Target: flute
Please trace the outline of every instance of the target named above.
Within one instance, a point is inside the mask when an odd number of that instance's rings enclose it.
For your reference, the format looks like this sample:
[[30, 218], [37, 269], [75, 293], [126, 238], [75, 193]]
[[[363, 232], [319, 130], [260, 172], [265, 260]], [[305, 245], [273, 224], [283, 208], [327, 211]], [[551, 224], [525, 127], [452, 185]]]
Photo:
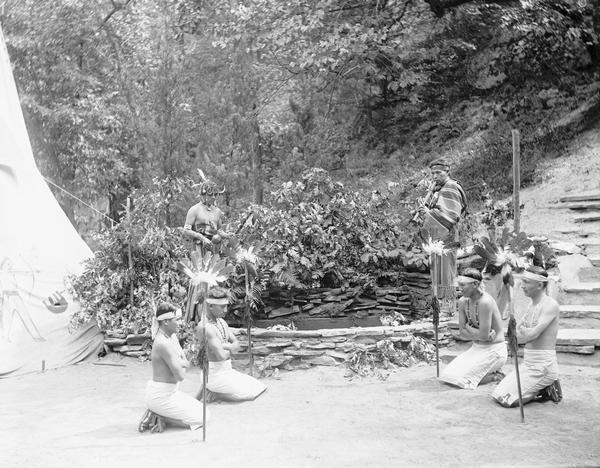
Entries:
[[[419, 199], [420, 203], [418, 203], [430, 208], [429, 204], [430, 205], [433, 199], [435, 191], [434, 190], [436, 186], [436, 182], [432, 182], [425, 197], [423, 199]], [[410, 222], [415, 223], [416, 223], [421, 220], [420, 219], [421, 214], [418, 209], [417, 210]]]

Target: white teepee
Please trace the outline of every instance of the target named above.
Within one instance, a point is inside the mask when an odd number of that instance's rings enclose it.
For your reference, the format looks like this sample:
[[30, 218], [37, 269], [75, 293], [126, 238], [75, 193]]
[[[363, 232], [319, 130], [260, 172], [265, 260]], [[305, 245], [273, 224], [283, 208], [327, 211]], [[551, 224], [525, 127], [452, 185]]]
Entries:
[[81, 272], [82, 261], [91, 256], [91, 251], [72, 226], [37, 169], [33, 156], [2, 31], [0, 25], [0, 377], [68, 365], [95, 356], [102, 345], [102, 336], [95, 323], [69, 333], [70, 318], [79, 306], [67, 295], [65, 281], [67, 275]]

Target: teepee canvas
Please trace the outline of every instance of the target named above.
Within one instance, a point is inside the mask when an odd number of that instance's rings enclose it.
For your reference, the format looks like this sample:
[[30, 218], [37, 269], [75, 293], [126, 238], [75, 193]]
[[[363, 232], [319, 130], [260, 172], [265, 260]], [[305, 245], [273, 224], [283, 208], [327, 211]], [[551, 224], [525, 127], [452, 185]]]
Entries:
[[96, 356], [102, 345], [102, 335], [94, 323], [71, 332], [69, 328], [70, 319], [78, 306], [68, 295], [65, 282], [68, 275], [81, 271], [82, 261], [91, 256], [91, 251], [72, 226], [37, 169], [33, 156], [2, 31], [0, 26], [0, 377], [63, 366]]

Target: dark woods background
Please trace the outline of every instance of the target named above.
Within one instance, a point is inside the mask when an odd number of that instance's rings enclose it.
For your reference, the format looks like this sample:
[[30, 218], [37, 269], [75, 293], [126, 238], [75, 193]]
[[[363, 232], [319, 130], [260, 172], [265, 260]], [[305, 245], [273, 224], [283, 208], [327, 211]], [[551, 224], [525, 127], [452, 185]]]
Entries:
[[[388, 181], [400, 183], [394, 188], [398, 201], [409, 201], [425, 161], [440, 153], [453, 155], [458, 162], [457, 176], [476, 199], [484, 177], [492, 192], [510, 191], [510, 128], [519, 128], [523, 135], [523, 178], [526, 183], [535, 177], [536, 160], [556, 154], [577, 128], [589, 124], [597, 108], [600, 17], [599, 0], [559, 1], [532, 0], [491, 2], [448, 0], [345, 1], [341, 0], [302, 1], [264, 0], [217, 2], [194, 0], [51, 1], [7, 0], [2, 21], [36, 159], [45, 176], [118, 221], [133, 189], [150, 189], [155, 182], [189, 177], [197, 181], [196, 167], [227, 187], [226, 208], [230, 213], [269, 197], [270, 191], [314, 166], [326, 169], [334, 179], [356, 189], [386, 189]], [[73, 199], [56, 190], [57, 198], [83, 235], [98, 230], [98, 218]], [[182, 225], [185, 211], [197, 196], [186, 191], [164, 209], [167, 225]]]

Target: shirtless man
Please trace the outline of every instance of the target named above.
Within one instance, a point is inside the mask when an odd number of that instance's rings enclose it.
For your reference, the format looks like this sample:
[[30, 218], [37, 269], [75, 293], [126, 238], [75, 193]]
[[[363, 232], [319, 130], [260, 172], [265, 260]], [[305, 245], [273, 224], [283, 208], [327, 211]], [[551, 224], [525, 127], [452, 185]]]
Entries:
[[203, 425], [203, 404], [192, 396], [179, 391], [179, 383], [184, 379], [186, 371], [190, 364], [185, 355], [179, 343], [176, 333], [179, 327], [181, 316], [181, 310], [169, 303], [161, 303], [157, 309], [155, 318], [158, 323], [158, 330], [153, 343], [151, 355], [153, 374], [153, 379], [147, 383], [145, 399], [148, 409], [139, 426], [140, 433], [150, 428], [154, 432], [161, 432], [164, 423], [176, 426], [190, 427], [193, 431]]
[[459, 321], [459, 333], [461, 338], [473, 341], [471, 348], [454, 359], [444, 370], [440, 376], [441, 381], [466, 389], [474, 389], [481, 383], [485, 383], [493, 379], [493, 373], [501, 369], [507, 359], [507, 349], [504, 339], [503, 327], [498, 308], [495, 301], [490, 295], [483, 291], [481, 286], [482, 276], [478, 270], [471, 268], [465, 270], [463, 274], [457, 278], [458, 285], [461, 289], [463, 296], [458, 303]]
[[[223, 193], [225, 189], [219, 191], [214, 183], [206, 178], [200, 170], [199, 172], [203, 180], [199, 185], [203, 201], [192, 206], [187, 213], [184, 227], [181, 231], [184, 236], [194, 241], [194, 250], [203, 255], [208, 251], [215, 252], [219, 250], [219, 246], [224, 238], [228, 238], [229, 234], [221, 229], [224, 214], [216, 205], [216, 198]], [[189, 285], [188, 298], [185, 313], [185, 321], [199, 321], [197, 309], [198, 301], [198, 286]]]
[[[517, 337], [518, 343], [525, 344], [523, 369], [519, 369], [523, 403], [552, 400], [557, 403], [562, 400], [562, 393], [558, 379], [558, 367], [555, 348], [558, 329], [559, 311], [559, 304], [547, 294], [548, 274], [542, 267], [531, 266], [522, 275], [522, 289], [525, 295], [531, 299], [531, 304], [526, 312], [517, 322]], [[514, 372], [505, 377], [498, 385], [491, 396], [504, 407], [513, 407], [519, 404], [516, 378]]]
[[223, 318], [226, 314], [228, 302], [228, 291], [219, 287], [212, 287], [209, 292], [206, 301], [207, 305], [206, 324], [200, 323], [196, 331], [202, 338], [202, 332], [206, 333], [207, 354], [209, 366], [207, 389], [210, 393], [206, 396], [212, 400], [239, 401], [254, 400], [268, 388], [262, 382], [248, 375], [239, 372], [232, 369], [231, 360], [231, 353], [239, 350], [239, 344], [237, 339], [231, 331]]
[[183, 235], [193, 240], [203, 253], [207, 249], [213, 251], [215, 246], [219, 245], [224, 237], [228, 237], [227, 233], [221, 230], [222, 225], [223, 213], [216, 205], [216, 198], [223, 193], [225, 189], [219, 191], [215, 183], [206, 179], [200, 184], [200, 194], [204, 200], [194, 205], [188, 210], [183, 230], [182, 231]]

